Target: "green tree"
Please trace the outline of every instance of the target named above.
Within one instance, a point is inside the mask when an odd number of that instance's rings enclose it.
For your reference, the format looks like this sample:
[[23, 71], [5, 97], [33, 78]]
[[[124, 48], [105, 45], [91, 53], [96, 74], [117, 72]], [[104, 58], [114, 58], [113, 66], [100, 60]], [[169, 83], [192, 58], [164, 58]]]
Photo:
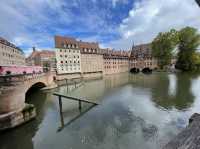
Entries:
[[189, 71], [197, 69], [197, 64], [199, 60], [199, 56], [198, 58], [196, 51], [200, 44], [200, 35], [197, 30], [197, 29], [190, 27], [185, 27], [179, 31], [179, 47], [178, 60], [176, 66], [177, 68], [182, 70], [185, 71]]
[[172, 29], [168, 32], [163, 33], [159, 33], [155, 39], [153, 40], [152, 45], [152, 52], [153, 56], [157, 58], [159, 62], [159, 66], [161, 69], [165, 66], [169, 65], [171, 61], [173, 54], [173, 52], [179, 40], [178, 36], [178, 32], [174, 29]]

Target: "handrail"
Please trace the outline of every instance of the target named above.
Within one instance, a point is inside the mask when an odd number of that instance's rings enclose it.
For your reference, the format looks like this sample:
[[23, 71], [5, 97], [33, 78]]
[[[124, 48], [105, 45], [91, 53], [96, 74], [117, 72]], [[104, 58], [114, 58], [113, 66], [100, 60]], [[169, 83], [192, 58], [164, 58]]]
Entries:
[[53, 95], [58, 96], [59, 102], [59, 108], [60, 116], [61, 126], [61, 130], [64, 126], [64, 120], [62, 108], [62, 97], [70, 100], [77, 101], [78, 101], [79, 109], [81, 112], [82, 106], [82, 102], [93, 104], [93, 106], [95, 106], [99, 104], [91, 101], [85, 100], [78, 98], [68, 96], [57, 93], [53, 93]]
[[90, 101], [84, 99], [84, 100], [80, 98], [73, 97], [64, 95], [57, 93], [53, 93], [53, 95], [66, 98], [71, 100], [84, 102], [87, 103], [95, 104], [96, 105], [100, 105], [98, 103]]

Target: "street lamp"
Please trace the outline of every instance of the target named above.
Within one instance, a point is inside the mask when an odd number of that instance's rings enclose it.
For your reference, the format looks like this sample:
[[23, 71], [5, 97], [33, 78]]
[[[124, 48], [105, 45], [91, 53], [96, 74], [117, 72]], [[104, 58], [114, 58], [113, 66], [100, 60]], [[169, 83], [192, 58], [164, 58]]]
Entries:
[[199, 6], [200, 6], [200, 0], [195, 0]]

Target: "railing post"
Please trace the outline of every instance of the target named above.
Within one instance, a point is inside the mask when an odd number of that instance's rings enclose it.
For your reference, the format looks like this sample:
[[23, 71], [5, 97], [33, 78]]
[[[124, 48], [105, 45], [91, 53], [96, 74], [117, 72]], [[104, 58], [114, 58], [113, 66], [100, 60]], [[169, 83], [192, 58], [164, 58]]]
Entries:
[[75, 82], [75, 89], [76, 87], [76, 80]]
[[82, 100], [79, 100], [79, 108], [80, 112], [82, 108], [81, 101]]
[[59, 103], [60, 117], [61, 123], [61, 127], [64, 127], [64, 121], [62, 109], [62, 98], [63, 97], [59, 96]]

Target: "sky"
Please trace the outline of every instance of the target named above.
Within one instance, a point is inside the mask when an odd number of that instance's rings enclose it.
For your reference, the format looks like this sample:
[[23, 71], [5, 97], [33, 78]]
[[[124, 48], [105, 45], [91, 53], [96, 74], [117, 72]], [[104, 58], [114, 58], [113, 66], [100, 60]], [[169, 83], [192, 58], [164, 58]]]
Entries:
[[186, 26], [191, 26], [197, 28], [200, 32], [200, 9], [194, 0], [0, 0], [0, 36], [12, 42], [21, 48], [27, 54], [31, 53], [31, 48], [34, 46], [39, 49], [54, 49], [54, 36], [56, 35], [69, 36], [74, 37], [80, 40], [92, 42], [99, 42], [100, 46], [104, 48], [107, 47], [118, 49], [126, 50], [130, 49], [133, 43], [136, 45], [139, 44], [151, 42], [159, 32], [167, 31], [172, 28], [179, 29]]

